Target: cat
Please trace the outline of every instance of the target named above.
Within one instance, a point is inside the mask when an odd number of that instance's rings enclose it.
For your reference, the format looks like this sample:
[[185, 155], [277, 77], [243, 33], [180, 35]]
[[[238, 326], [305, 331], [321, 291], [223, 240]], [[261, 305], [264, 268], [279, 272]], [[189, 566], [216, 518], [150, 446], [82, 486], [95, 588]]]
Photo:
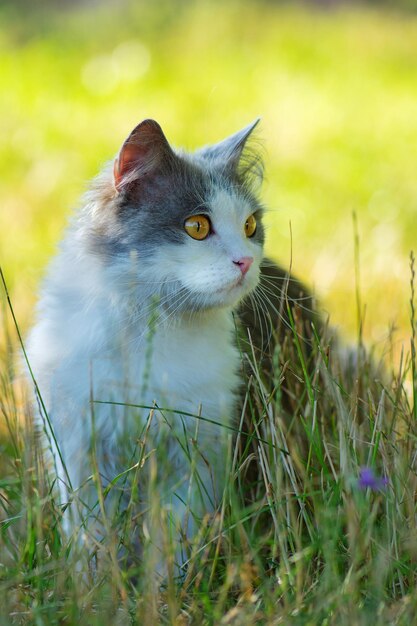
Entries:
[[[77, 216], [73, 219], [47, 275], [38, 306], [37, 321], [29, 336], [27, 354], [53, 431], [49, 440], [58, 442], [54, 450], [62, 503], [75, 498], [93, 509], [98, 496], [90, 478], [95, 462], [105, 488], [141, 458], [137, 498], [145, 502], [150, 478], [144, 468], [154, 465], [158, 498], [167, 505], [177, 526], [188, 525], [185, 534], [194, 534], [197, 521], [206, 513], [216, 511], [227, 483], [226, 470], [227, 447], [238, 413], [242, 379], [242, 361], [236, 330], [240, 318], [251, 331], [254, 348], [264, 355], [268, 344], [265, 333], [260, 332], [253, 305], [248, 297], [265, 277], [280, 279], [276, 300], [281, 302], [286, 274], [264, 259], [264, 208], [258, 196], [263, 169], [261, 155], [248, 144], [259, 119], [221, 142], [190, 153], [172, 148], [158, 123], [148, 118], [136, 126], [121, 147], [117, 157], [95, 179]], [[271, 301], [270, 317], [276, 326], [281, 315]], [[146, 439], [148, 457], [141, 456]], [[125, 480], [118, 479], [115, 489]]]

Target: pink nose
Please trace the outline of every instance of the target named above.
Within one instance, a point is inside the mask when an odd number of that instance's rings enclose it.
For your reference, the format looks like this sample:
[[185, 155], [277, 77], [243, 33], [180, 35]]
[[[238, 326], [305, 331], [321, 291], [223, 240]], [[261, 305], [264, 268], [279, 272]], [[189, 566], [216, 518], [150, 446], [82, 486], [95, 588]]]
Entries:
[[239, 267], [242, 273], [242, 276], [246, 274], [250, 268], [253, 262], [254, 258], [250, 256], [246, 256], [232, 262]]

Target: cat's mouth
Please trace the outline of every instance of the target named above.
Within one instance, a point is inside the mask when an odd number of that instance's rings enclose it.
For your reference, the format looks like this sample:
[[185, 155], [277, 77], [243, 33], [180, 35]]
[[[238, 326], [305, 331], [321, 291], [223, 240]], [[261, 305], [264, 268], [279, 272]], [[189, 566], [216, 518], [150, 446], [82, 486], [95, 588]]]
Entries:
[[220, 287], [215, 290], [215, 293], [227, 293], [231, 292], [236, 289], [242, 287], [246, 281], [245, 280], [245, 276], [241, 275], [240, 277], [236, 279], [224, 286]]

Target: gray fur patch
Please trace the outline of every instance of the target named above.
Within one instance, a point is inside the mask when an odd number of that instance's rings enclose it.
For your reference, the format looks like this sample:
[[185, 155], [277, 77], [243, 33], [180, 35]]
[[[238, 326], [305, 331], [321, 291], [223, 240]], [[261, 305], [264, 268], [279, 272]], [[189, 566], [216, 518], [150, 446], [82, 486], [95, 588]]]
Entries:
[[90, 249], [102, 257], [110, 259], [116, 255], [128, 255], [135, 251], [143, 255], [151, 254], [152, 250], [166, 243], [184, 244], [188, 236], [184, 230], [184, 222], [188, 217], [200, 213], [210, 216], [209, 198], [216, 188], [232, 192], [249, 203], [258, 219], [258, 227], [253, 239], [263, 245], [264, 232], [261, 220], [263, 209], [255, 193], [253, 183], [255, 169], [259, 177], [261, 169], [261, 157], [246, 147], [236, 167], [224, 162], [216, 150], [216, 158], [212, 158], [212, 154], [203, 150], [194, 154], [182, 153], [167, 156], [157, 171], [132, 179], [114, 199], [110, 206], [106, 207], [106, 214], [101, 216], [100, 227], [92, 230], [90, 240]]

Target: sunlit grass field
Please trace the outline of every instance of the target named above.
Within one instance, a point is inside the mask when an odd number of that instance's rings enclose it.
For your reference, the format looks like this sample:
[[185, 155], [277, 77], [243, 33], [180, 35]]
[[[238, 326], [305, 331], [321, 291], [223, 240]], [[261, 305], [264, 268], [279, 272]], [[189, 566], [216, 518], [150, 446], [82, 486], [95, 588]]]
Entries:
[[[416, 411], [411, 380], [416, 357], [409, 354], [412, 319], [409, 253], [417, 248], [417, 15], [359, 7], [341, 8], [329, 12], [267, 2], [165, 2], [118, 2], [21, 11], [12, 6], [0, 8], [0, 260], [22, 336], [32, 321], [38, 283], [87, 182], [117, 150], [132, 128], [144, 117], [157, 118], [171, 143], [191, 149], [221, 139], [261, 115], [260, 139], [265, 147], [266, 178], [262, 196], [269, 209], [267, 253], [314, 288], [324, 315], [357, 356], [349, 363], [325, 327], [313, 334], [311, 355], [299, 347], [295, 326], [278, 355], [273, 381], [263, 381], [253, 363], [246, 400], [252, 417], [250, 447], [231, 437], [227, 488], [217, 517], [202, 520], [200, 534], [189, 548], [190, 566], [184, 581], [173, 580], [172, 569], [161, 588], [151, 573], [156, 558], [147, 542], [145, 560], [118, 561], [120, 518], [102, 542], [84, 556], [88, 567], [76, 563], [77, 543], [70, 543], [61, 528], [61, 510], [52, 495], [53, 477], [44, 465], [27, 413], [22, 421], [21, 401], [12, 380], [17, 333], [2, 292], [0, 315], [6, 318], [11, 337], [0, 331], [0, 624], [111, 626], [129, 624], [221, 625], [380, 626], [412, 624], [417, 611], [416, 458]], [[244, 487], [250, 462], [259, 468], [249, 499]], [[290, 401], [285, 402], [273, 385], [282, 378]], [[365, 342], [377, 356], [368, 358], [359, 339], [362, 323]], [[167, 564], [172, 563], [173, 546], [165, 545]], [[155, 515], [164, 517], [155, 497]], [[382, 353], [386, 368], [377, 366]]]

